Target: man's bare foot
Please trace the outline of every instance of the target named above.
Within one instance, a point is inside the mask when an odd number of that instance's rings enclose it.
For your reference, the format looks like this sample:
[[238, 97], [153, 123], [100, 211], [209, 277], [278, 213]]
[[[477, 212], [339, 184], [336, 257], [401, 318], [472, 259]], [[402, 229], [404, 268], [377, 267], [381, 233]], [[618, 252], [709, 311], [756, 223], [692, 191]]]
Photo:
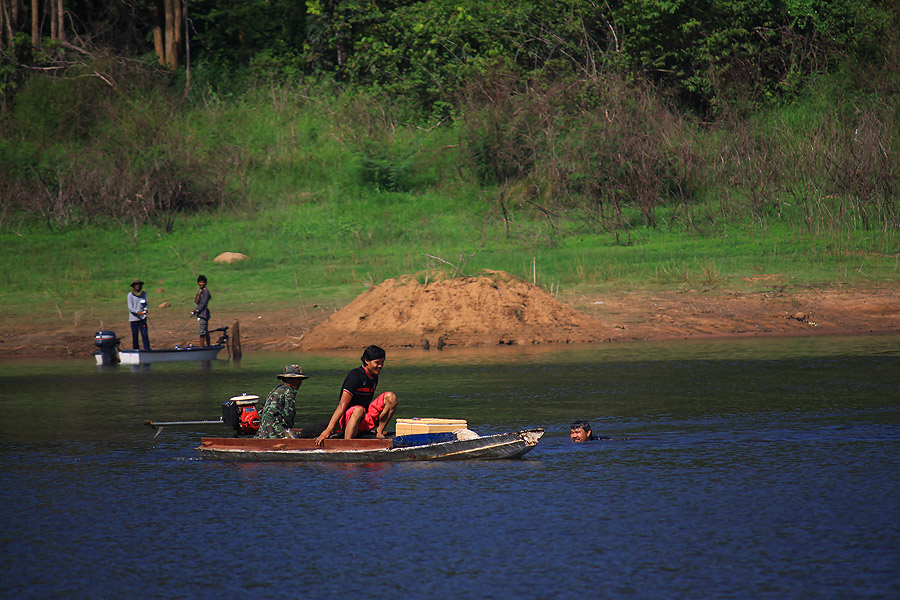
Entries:
[[376, 431], [375, 436], [378, 439], [385, 439], [386, 437], [384, 433], [385, 432], [380, 432]]

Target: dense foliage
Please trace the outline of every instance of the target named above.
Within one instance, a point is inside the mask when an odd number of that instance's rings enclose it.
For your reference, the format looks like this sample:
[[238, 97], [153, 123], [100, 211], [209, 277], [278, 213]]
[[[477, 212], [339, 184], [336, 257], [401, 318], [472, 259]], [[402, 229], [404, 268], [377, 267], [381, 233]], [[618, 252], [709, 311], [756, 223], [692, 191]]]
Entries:
[[376, 86], [412, 97], [423, 104], [444, 106], [467, 82], [497, 68], [524, 78], [540, 73], [563, 77], [592, 76], [603, 70], [623, 69], [639, 78], [648, 77], [664, 86], [693, 108], [706, 111], [734, 102], [757, 101], [797, 91], [811, 75], [844, 65], [870, 65], [875, 71], [885, 66], [883, 53], [897, 23], [897, 7], [875, 0], [622, 0], [600, 3], [593, 0], [539, 0], [483, 2], [468, 0], [393, 1], [375, 0], [279, 0], [236, 3], [204, 0], [192, 6], [201, 63], [245, 67], [267, 77], [326, 74], [337, 81]]
[[[534, 0], [483, 2], [475, 0], [196, 0], [184, 4], [185, 35], [190, 39], [190, 55], [181, 59], [207, 68], [219, 79], [232, 79], [241, 73], [292, 80], [311, 75], [325, 75], [341, 82], [374, 86], [411, 96], [426, 104], [448, 102], [468, 80], [498, 68], [522, 77], [545, 71], [560, 77], [594, 75], [603, 70], [618, 69], [659, 82], [696, 108], [707, 110], [725, 103], [796, 92], [810, 75], [849, 64], [883, 71], [896, 56], [897, 6], [888, 0], [653, 0]], [[66, 12], [72, 30], [66, 39], [85, 48], [102, 47], [127, 58], [153, 53], [152, 33], [161, 0], [137, 0], [125, 3], [66, 0]], [[4, 61], [24, 67], [60, 56], [52, 51], [42, 56], [22, 56], [22, 40], [4, 43]], [[18, 25], [22, 32], [28, 31], [30, 6], [19, 5]], [[4, 4], [21, 4], [21, 0], [2, 0]]]
[[[491, 192], [491, 212], [510, 235], [518, 211], [545, 221], [556, 236], [571, 219], [582, 229], [601, 231], [680, 224], [698, 232], [717, 228], [722, 219], [749, 218], [764, 226], [769, 217], [791, 215], [813, 232], [836, 217], [866, 228], [892, 228], [898, 225], [900, 46], [898, 8], [887, 0], [500, 0], [488, 3], [471, 0], [198, 0], [184, 5], [185, 37], [179, 67], [174, 71], [155, 65], [153, 38], [161, 0], [106, 3], [87, 0], [65, 2], [70, 31], [38, 44], [25, 31], [30, 9], [18, 0], [0, 0], [7, 7], [18, 4], [18, 29], [4, 29], [0, 76], [3, 116], [0, 127], [0, 222], [21, 212], [42, 217], [52, 228], [108, 220], [135, 227], [147, 221], [171, 231], [174, 214], [229, 202], [261, 202], [270, 195], [252, 188], [272, 163], [298, 165], [316, 152], [291, 145], [340, 139], [333, 151], [344, 168], [342, 185], [414, 193], [459, 182]], [[243, 103], [270, 89], [274, 123], [247, 119]], [[222, 101], [243, 117], [211, 132], [201, 122], [223, 112]], [[315, 189], [323, 183], [309, 172], [291, 182], [296, 188]], [[329, 118], [302, 132], [300, 122], [316, 112]], [[267, 129], [256, 146], [252, 127]], [[818, 121], [791, 116], [805, 111]], [[430, 177], [443, 160], [442, 177]]]

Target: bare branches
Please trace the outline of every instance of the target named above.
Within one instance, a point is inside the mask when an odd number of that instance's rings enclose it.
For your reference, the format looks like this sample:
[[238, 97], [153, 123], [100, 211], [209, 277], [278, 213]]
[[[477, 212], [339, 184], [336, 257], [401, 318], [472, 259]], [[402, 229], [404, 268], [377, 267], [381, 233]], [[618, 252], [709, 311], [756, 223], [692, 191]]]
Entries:
[[462, 270], [470, 259], [475, 256], [475, 252], [467, 255], [464, 251], [460, 251], [460, 255], [456, 264], [450, 262], [440, 257], [429, 254], [424, 255], [428, 257], [441, 262], [455, 269], [450, 279], [454, 279], [461, 274]]

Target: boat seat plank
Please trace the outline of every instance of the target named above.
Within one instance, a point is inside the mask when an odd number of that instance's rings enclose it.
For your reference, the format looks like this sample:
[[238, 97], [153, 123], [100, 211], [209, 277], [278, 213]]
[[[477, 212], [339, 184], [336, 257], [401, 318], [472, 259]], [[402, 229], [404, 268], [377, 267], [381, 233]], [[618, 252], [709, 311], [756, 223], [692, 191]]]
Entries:
[[[222, 438], [201, 438], [201, 447], [205, 449], [210, 448], [238, 448], [250, 451], [281, 450], [311, 450], [320, 449], [315, 444], [315, 439], [290, 439]], [[386, 449], [392, 447], [391, 439], [349, 439], [336, 438], [324, 440], [323, 450], [330, 451], [365, 449]]]
[[393, 447], [407, 447], [456, 441], [458, 435], [454, 432], [440, 432], [438, 433], [422, 433], [401, 435], [393, 438]]

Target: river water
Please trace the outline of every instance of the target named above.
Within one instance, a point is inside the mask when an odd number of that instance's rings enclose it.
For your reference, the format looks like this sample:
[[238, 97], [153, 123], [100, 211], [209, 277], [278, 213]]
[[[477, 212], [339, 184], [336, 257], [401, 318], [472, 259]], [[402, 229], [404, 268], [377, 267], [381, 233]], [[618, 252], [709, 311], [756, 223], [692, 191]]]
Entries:
[[[548, 431], [538, 447], [519, 461], [379, 464], [275, 464], [202, 462], [194, 449], [201, 435], [228, 434], [222, 425], [166, 430], [155, 439], [144, 420], [217, 420], [222, 400], [245, 391], [265, 397], [284, 363], [299, 362], [312, 376], [299, 391], [298, 422], [325, 420], [333, 409], [344, 374], [357, 364], [357, 352], [314, 355], [250, 354], [239, 365], [224, 361], [100, 369], [83, 360], [0, 362], [0, 448], [3, 573], [0, 596], [11, 598], [425, 598], [762, 598], [898, 598], [900, 589], [900, 335], [704, 341], [473, 350], [389, 352], [379, 388], [399, 393], [399, 416], [467, 418], [470, 428], [484, 435], [540, 425]], [[572, 445], [567, 424], [583, 417], [611, 440]]]

